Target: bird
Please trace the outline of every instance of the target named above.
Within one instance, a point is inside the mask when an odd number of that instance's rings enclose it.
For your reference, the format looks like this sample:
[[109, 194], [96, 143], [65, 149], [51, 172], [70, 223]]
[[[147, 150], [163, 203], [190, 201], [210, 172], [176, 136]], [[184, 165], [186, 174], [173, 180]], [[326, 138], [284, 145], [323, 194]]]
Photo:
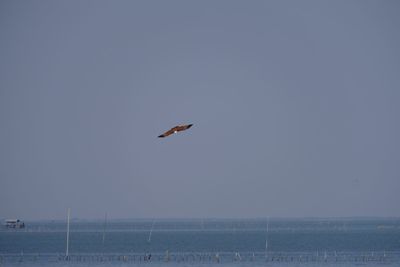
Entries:
[[169, 130], [158, 136], [158, 138], [163, 138], [175, 133], [189, 129], [194, 124], [189, 124], [185, 125], [179, 125], [174, 127]]

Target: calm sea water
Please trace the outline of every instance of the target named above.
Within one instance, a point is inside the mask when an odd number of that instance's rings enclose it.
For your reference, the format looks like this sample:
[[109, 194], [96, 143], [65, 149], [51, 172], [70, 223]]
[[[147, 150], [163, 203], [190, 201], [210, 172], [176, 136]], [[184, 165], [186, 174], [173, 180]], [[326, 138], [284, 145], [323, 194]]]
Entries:
[[279, 266], [400, 266], [400, 218], [387, 219], [301, 219], [239, 220], [136, 220], [102, 221], [86, 221], [72, 220], [70, 225], [69, 258], [65, 258], [66, 250], [66, 221], [48, 221], [26, 222], [26, 229], [12, 230], [3, 227], [0, 231], [0, 266], [86, 266], [90, 265], [109, 266], [121, 266], [144, 265], [159, 266]]

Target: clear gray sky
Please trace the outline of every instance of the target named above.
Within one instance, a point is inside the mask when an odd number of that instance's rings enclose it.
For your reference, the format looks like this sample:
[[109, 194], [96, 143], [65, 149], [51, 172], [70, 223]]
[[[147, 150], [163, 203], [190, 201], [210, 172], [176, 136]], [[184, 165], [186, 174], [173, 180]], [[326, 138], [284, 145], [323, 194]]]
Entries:
[[[4, 1], [0, 2], [0, 218], [45, 219], [65, 219], [67, 207], [71, 207], [73, 218], [102, 218], [107, 211], [110, 218], [173, 217], [215, 217], [400, 216], [400, 5], [399, 1], [161, 1]], [[194, 123], [190, 130], [163, 140], [156, 137], [164, 131], [180, 123]]]

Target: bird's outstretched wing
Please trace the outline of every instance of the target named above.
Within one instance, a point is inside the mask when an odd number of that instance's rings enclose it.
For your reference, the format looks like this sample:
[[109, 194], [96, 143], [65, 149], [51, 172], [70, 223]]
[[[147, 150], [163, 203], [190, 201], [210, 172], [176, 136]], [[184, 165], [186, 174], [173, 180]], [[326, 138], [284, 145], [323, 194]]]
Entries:
[[175, 133], [189, 129], [193, 124], [190, 124], [186, 125], [179, 125], [174, 127], [169, 130], [158, 136], [159, 138], [163, 138]]
[[169, 130], [158, 136], [160, 138], [166, 137], [174, 133], [174, 132], [173, 128]]

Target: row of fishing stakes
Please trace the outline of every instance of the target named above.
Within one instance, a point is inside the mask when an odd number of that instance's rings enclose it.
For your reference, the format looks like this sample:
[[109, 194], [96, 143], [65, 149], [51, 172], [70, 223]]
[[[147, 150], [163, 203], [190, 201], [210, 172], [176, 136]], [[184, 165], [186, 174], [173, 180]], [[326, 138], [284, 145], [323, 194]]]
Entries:
[[[107, 213], [105, 213], [105, 217], [103, 229], [102, 242], [102, 256], [100, 257], [91, 256], [88, 258], [82, 255], [73, 258], [78, 261], [92, 260], [93, 261], [115, 260], [115, 256], [120, 261], [137, 260], [135, 256], [139, 256], [139, 261], [150, 261], [151, 257], [151, 254], [141, 256], [137, 255], [125, 256], [127, 255], [119, 256], [114, 255], [112, 256], [104, 257], [104, 249], [107, 220]], [[201, 254], [179, 254], [172, 256], [167, 249], [164, 257], [158, 255], [158, 260], [171, 261], [171, 260], [180, 261], [195, 261], [198, 256], [200, 261], [211, 261], [220, 262], [220, 253], [213, 255], [209, 253]], [[301, 255], [298, 257], [278, 255], [268, 255], [268, 242], [269, 222], [269, 218], [267, 218], [265, 250], [265, 261], [298, 261], [303, 262], [312, 261], [317, 262], [321, 261], [317, 250], [316, 258], [308, 255], [304, 257]], [[354, 261], [374, 261], [383, 262], [386, 258], [386, 252], [383, 252], [383, 255], [379, 257], [374, 256], [373, 251], [371, 256], [365, 255], [358, 257], [354, 257]], [[67, 224], [66, 251], [64, 260], [68, 261], [72, 259], [69, 254], [69, 243], [70, 221], [70, 215], [71, 209], [68, 207], [67, 214]], [[235, 252], [233, 258], [234, 261], [241, 261], [243, 260], [239, 252]], [[151, 237], [155, 223], [155, 220], [153, 220], [151, 229], [147, 241], [151, 243]], [[327, 262], [328, 258], [327, 252], [325, 251], [322, 261]], [[335, 261], [341, 261], [335, 250], [334, 257]], [[250, 259], [255, 261], [255, 253], [252, 253]], [[20, 259], [21, 261], [25, 255], [21, 254]], [[0, 263], [3, 259], [1, 256]]]
[[264, 252], [242, 252], [241, 254], [232, 252], [225, 252], [217, 253], [213, 252], [193, 253], [171, 253], [167, 251], [164, 253], [161, 252], [152, 254], [148, 253], [108, 254], [79, 254], [69, 255], [67, 259], [64, 253], [60, 254], [20, 253], [0, 254], [0, 266], [14, 265], [19, 262], [37, 262], [46, 263], [59, 261], [80, 262], [138, 262], [152, 262], [157, 263], [166, 262], [177, 263], [181, 262], [216, 263], [243, 262], [259, 262], [294, 263], [311, 263], [328, 264], [329, 267], [331, 263], [343, 264], [351, 262], [363, 264], [369, 262], [383, 264], [389, 264], [392, 266], [400, 261], [400, 252], [391, 252], [388, 254], [384, 251], [379, 253], [375, 252], [351, 254], [347, 253], [335, 253], [331, 252], [317, 257], [316, 253], [290, 253], [270, 252], [268, 257], [265, 257]]

